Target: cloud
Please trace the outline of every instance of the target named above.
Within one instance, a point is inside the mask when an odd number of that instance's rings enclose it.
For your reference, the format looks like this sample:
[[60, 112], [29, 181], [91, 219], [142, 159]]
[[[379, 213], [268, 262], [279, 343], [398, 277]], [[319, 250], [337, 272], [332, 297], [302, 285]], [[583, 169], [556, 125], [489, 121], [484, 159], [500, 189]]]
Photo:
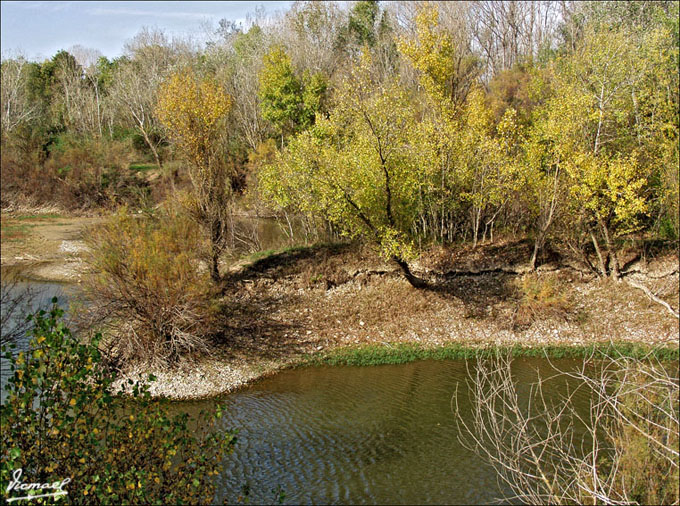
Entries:
[[33, 10], [38, 10], [44, 12], [56, 12], [65, 10], [73, 4], [73, 2], [45, 1], [30, 1], [26, 2], [13, 2], [14, 6], [21, 8]]
[[122, 9], [100, 8], [95, 8], [86, 10], [89, 14], [97, 16], [119, 15], [124, 16], [146, 16], [162, 18], [185, 19], [190, 19], [203, 20], [203, 19], [215, 17], [214, 14], [175, 11], [175, 12], [132, 9], [120, 8]]

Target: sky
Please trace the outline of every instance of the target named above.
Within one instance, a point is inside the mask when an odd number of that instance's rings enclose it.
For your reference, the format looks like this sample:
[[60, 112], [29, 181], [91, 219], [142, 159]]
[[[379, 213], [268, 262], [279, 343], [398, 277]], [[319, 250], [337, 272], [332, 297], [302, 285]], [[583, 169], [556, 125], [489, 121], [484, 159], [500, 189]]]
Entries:
[[268, 14], [289, 9], [293, 2], [210, 1], [0, 1], [1, 18], [0, 45], [3, 57], [21, 54], [29, 59], [40, 61], [51, 57], [59, 50], [78, 45], [99, 50], [107, 57], [111, 58], [122, 55], [125, 42], [136, 34], [144, 26], [163, 29], [170, 36], [200, 35], [205, 33], [204, 27], [207, 21], [216, 27], [220, 19], [225, 18], [245, 25], [247, 16], [259, 6]]

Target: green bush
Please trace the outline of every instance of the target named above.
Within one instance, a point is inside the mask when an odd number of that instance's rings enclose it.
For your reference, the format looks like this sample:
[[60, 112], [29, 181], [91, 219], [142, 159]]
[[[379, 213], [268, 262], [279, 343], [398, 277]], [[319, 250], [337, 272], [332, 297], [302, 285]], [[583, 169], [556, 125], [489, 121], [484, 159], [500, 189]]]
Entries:
[[660, 221], [658, 234], [661, 239], [674, 240], [678, 239], [677, 229], [677, 225], [673, 223], [673, 220], [669, 218], [665, 218]]
[[[113, 396], [109, 389], [116, 376], [102, 365], [102, 356], [98, 348], [99, 335], [86, 344], [78, 341], [60, 321], [63, 311], [54, 306], [48, 315], [42, 310], [33, 317], [35, 326], [29, 351], [16, 354], [6, 352], [12, 374], [7, 386], [7, 398], [0, 407], [1, 435], [0, 487], [5, 495], [17, 469], [22, 469], [21, 483], [52, 483], [70, 479], [63, 489], [69, 493], [64, 498], [71, 503], [155, 504], [210, 503], [215, 497], [215, 476], [225, 455], [230, 451], [235, 440], [233, 432], [216, 430], [214, 424], [221, 414], [218, 408], [212, 426], [200, 431], [189, 428], [196, 423], [185, 414], [169, 416], [167, 401], [151, 400], [147, 386], [131, 385], [134, 399]], [[55, 492], [44, 490], [9, 490], [7, 498]]]

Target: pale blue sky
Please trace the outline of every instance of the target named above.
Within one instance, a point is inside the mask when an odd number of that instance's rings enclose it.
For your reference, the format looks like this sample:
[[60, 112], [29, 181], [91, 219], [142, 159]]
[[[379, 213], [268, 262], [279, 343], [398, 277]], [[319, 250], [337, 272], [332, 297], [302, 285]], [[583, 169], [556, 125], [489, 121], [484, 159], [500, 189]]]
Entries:
[[67, 49], [77, 44], [99, 50], [110, 59], [122, 54], [124, 42], [134, 36], [143, 26], [162, 28], [170, 35], [200, 34], [202, 22], [209, 21], [215, 26], [222, 17], [238, 22], [244, 22], [248, 13], [252, 13], [259, 5], [269, 14], [290, 9], [292, 2], [256, 2], [243, 1], [223, 2], [201, 1], [82, 1], [1, 1], [0, 5], [1, 13], [1, 47], [3, 55], [18, 51], [30, 59], [40, 60], [51, 57], [60, 49]]

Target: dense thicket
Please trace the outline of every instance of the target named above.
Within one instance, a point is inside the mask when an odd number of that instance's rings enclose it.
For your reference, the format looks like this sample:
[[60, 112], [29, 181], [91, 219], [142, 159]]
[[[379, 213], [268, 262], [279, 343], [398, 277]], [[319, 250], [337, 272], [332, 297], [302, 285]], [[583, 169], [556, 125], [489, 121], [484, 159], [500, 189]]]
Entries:
[[[17, 57], [2, 60], [2, 151], [3, 207], [22, 195], [39, 202], [57, 199], [66, 208], [141, 204], [165, 198], [176, 187], [194, 188], [194, 209], [211, 237], [215, 256], [222, 252], [226, 207], [233, 206], [234, 196], [249, 192], [249, 205], [285, 216], [298, 215], [310, 222], [374, 242], [386, 257], [396, 259], [408, 274], [408, 261], [427, 243], [494, 240], [502, 232], [533, 237], [535, 248], [529, 263], [535, 267], [546, 241], [560, 242], [602, 276], [618, 276], [622, 266], [617, 254], [625, 238], [678, 239], [678, 2], [569, 2], [477, 1], [473, 2], [358, 2], [354, 3], [296, 2], [288, 12], [269, 18], [258, 14], [247, 27], [224, 20], [194, 40], [169, 39], [162, 31], [145, 29], [126, 44], [124, 55], [111, 61], [94, 51], [77, 46], [38, 63]], [[208, 101], [193, 112], [184, 106], [201, 90], [224, 101], [225, 108]], [[216, 108], [215, 121], [206, 127], [211, 132], [192, 131], [193, 119]], [[129, 168], [154, 166], [160, 177], [150, 181]], [[220, 278], [215, 259], [212, 278]]]

